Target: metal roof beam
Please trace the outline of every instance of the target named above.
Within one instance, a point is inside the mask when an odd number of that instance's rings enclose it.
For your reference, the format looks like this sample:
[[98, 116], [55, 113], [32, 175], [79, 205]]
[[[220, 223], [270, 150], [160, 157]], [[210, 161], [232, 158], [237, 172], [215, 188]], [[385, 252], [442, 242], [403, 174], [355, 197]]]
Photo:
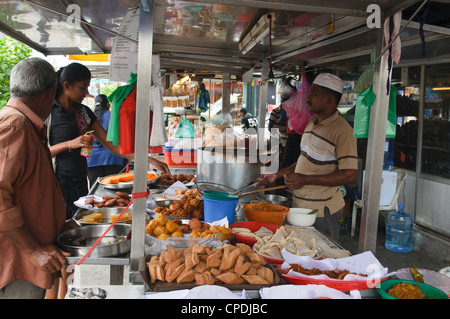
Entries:
[[[309, 0], [268, 0], [270, 1], [262, 0], [202, 0], [201, 3], [217, 4], [241, 6], [264, 9], [275, 10], [294, 11], [315, 13], [328, 14], [333, 14], [362, 17], [367, 17], [368, 15], [365, 7], [359, 9], [350, 4], [345, 7], [345, 3], [341, 2], [334, 2], [339, 4], [338, 6], [332, 5], [330, 1], [318, 1], [312, 2]], [[198, 3], [198, 0], [185, 0], [185, 2], [193, 2]]]

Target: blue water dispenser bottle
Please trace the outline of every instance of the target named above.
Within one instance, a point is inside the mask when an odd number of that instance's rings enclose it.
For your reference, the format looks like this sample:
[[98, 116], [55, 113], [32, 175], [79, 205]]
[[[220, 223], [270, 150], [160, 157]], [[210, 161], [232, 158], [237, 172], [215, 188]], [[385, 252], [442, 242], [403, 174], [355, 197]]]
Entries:
[[398, 211], [390, 212], [387, 217], [386, 228], [386, 236], [385, 247], [389, 250], [396, 252], [402, 252], [404, 253], [412, 251], [413, 229], [414, 220], [413, 216], [405, 212], [404, 211], [404, 205], [399, 203], [398, 207]]

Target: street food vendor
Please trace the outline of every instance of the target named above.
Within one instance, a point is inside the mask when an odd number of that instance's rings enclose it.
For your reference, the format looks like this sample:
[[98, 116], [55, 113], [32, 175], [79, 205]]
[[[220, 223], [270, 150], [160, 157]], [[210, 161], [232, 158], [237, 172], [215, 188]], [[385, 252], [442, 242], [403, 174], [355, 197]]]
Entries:
[[342, 185], [353, 183], [356, 179], [357, 171], [357, 152], [356, 139], [353, 135], [353, 130], [337, 109], [343, 91], [343, 81], [338, 77], [329, 73], [321, 73], [316, 77], [311, 86], [307, 101], [310, 111], [315, 113], [305, 128], [301, 143], [301, 153], [296, 163], [288, 167], [281, 169], [275, 173], [262, 175], [258, 179], [263, 185], [272, 184], [278, 179], [284, 177], [285, 183], [289, 189], [293, 190], [293, 206], [305, 208], [318, 209], [318, 215], [314, 227], [323, 233], [335, 239], [339, 237], [340, 223], [345, 203], [339, 188]]

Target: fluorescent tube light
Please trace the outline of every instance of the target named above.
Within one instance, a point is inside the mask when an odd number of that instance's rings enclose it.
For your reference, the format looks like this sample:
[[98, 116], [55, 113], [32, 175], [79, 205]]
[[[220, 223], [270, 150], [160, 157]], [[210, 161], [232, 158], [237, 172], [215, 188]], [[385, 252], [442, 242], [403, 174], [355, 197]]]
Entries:
[[[239, 44], [239, 48], [243, 55], [245, 54], [264, 38], [269, 33], [269, 29], [270, 21], [272, 21], [272, 27], [273, 29], [275, 18], [275, 13], [268, 13], [270, 14], [263, 15], [253, 27], [250, 31]], [[272, 16], [270, 20], [268, 16]]]

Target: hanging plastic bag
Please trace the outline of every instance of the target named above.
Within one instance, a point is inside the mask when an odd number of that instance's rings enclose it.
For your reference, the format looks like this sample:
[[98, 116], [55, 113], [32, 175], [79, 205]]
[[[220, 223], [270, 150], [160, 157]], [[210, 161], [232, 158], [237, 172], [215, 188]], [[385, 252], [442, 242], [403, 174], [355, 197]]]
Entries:
[[135, 139], [135, 129], [136, 107], [136, 86], [127, 97], [123, 101], [121, 105], [120, 112], [120, 153], [125, 154], [134, 153]]
[[[370, 85], [364, 92], [358, 95], [355, 110], [354, 131], [353, 135], [357, 138], [368, 138], [369, 129], [370, 123], [370, 117], [371, 107], [374, 103], [376, 99], [376, 96], [372, 89], [374, 85]], [[397, 89], [393, 86], [391, 86], [389, 100], [389, 105], [387, 121], [386, 132], [386, 138], [395, 138], [396, 130], [396, 101]]]
[[210, 96], [209, 91], [206, 90], [204, 82], [203, 84], [202, 82], [198, 93], [198, 109], [199, 109], [203, 112], [207, 111], [209, 107], [210, 100]]
[[178, 127], [175, 133], [175, 138], [194, 138], [195, 136], [195, 131], [193, 126], [190, 120], [184, 119], [183, 119], [178, 126]]
[[358, 80], [355, 84], [353, 89], [353, 93], [358, 94], [360, 94], [365, 90], [372, 84], [373, 84], [374, 70], [375, 53], [376, 54], [375, 48], [372, 48], [371, 55], [371, 62], [369, 68], [364, 71], [361, 75]]
[[282, 106], [286, 111], [289, 118], [289, 123], [293, 130], [299, 134], [303, 134], [305, 128], [310, 119], [314, 113], [310, 112], [307, 103], [307, 98], [309, 93], [310, 85], [306, 78], [306, 77], [303, 73], [300, 87], [287, 101], [283, 102]]
[[120, 112], [121, 104], [130, 93], [136, 87], [137, 79], [137, 74], [133, 73], [130, 73], [130, 78], [126, 85], [119, 86], [115, 91], [108, 96], [108, 100], [110, 101], [111, 105], [111, 114], [107, 136], [107, 141], [111, 142], [117, 146], [120, 144]]

